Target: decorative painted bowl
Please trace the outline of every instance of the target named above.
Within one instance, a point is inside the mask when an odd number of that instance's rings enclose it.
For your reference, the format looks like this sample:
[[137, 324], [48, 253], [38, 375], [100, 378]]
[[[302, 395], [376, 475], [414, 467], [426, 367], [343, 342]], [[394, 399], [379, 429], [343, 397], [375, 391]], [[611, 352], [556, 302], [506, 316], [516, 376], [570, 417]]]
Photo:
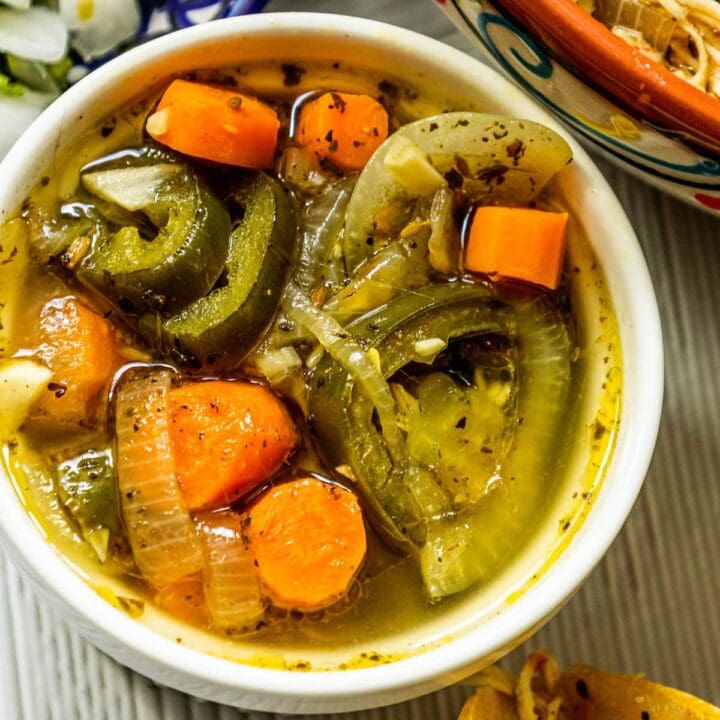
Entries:
[[[624, 169], [656, 187], [700, 208], [715, 213], [720, 212], [720, 101], [690, 86], [633, 50], [570, 0], [436, 0], [443, 10], [473, 42], [482, 55], [530, 95], [541, 102], [566, 124], [586, 146], [595, 149]], [[557, 57], [570, 59], [571, 65]], [[719, 150], [701, 150], [700, 146]]]

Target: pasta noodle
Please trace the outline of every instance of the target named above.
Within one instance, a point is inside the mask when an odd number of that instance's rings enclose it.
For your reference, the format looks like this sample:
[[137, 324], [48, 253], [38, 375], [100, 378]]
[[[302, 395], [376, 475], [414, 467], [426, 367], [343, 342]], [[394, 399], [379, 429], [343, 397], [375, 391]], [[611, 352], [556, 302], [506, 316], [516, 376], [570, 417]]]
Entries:
[[[677, 76], [693, 86], [720, 98], [720, 3], [716, 0], [596, 0], [591, 10], [596, 17], [610, 27], [613, 33], [654, 61], [662, 64]], [[583, 8], [587, 9], [587, 3], [579, 3]]]

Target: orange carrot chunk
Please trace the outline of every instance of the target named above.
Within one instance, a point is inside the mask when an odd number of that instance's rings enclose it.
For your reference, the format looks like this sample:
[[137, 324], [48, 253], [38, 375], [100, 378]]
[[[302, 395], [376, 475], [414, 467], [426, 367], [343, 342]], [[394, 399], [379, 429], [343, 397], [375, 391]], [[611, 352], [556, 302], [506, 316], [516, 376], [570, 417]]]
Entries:
[[260, 169], [269, 167], [273, 164], [280, 121], [272, 108], [254, 98], [232, 90], [178, 79], [173, 81], [163, 95], [154, 114], [149, 117], [146, 124], [147, 131], [157, 141], [187, 155], [230, 165]]
[[348, 170], [361, 169], [388, 135], [388, 115], [382, 105], [374, 99], [366, 95], [330, 92], [305, 105], [301, 110], [297, 141], [312, 151], [320, 158], [326, 158], [341, 168]]
[[161, 588], [157, 590], [154, 596], [155, 603], [170, 615], [183, 621], [201, 627], [207, 627], [210, 623], [210, 618], [204, 597], [202, 580], [200, 575], [193, 575]]
[[250, 521], [248, 531], [261, 582], [276, 606], [308, 612], [325, 608], [343, 597], [348, 591], [366, 554], [366, 537], [362, 514], [356, 496], [348, 490], [307, 476], [276, 486], [265, 493], [249, 511]]
[[30, 415], [33, 420], [51, 420], [66, 426], [85, 424], [93, 421], [100, 401], [101, 392], [109, 383], [115, 370], [122, 362], [119, 357], [116, 338], [112, 328], [105, 319], [82, 304], [73, 296], [52, 299], [43, 306], [39, 317], [40, 343], [35, 353], [49, 368], [53, 374], [51, 381], [34, 406]]
[[287, 409], [275, 395], [263, 386], [244, 382], [209, 381], [189, 383], [173, 388], [169, 393], [170, 434], [175, 456], [175, 468], [186, 505], [191, 510], [218, 508], [227, 505], [276, 472], [297, 443], [297, 434]]
[[568, 217], [567, 213], [550, 212], [525, 208], [485, 206], [477, 208], [471, 226], [466, 246], [465, 267], [471, 271], [486, 274], [495, 279], [515, 279], [554, 289], [558, 286], [565, 248], [565, 230]]

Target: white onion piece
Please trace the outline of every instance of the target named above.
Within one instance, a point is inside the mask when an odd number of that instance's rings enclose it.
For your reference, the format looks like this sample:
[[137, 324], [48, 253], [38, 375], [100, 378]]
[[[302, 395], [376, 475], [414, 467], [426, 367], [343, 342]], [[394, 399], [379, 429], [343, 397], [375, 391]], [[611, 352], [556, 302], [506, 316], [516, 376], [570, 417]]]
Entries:
[[306, 206], [303, 216], [303, 232], [302, 247], [296, 269], [297, 284], [308, 293], [325, 280], [338, 285], [342, 280], [344, 275], [341, 257], [333, 258], [333, 247], [338, 242], [344, 222], [345, 214], [355, 182], [355, 178], [348, 178], [332, 184]]
[[[437, 186], [437, 180], [422, 164], [424, 159], [443, 177], [452, 172], [462, 180], [462, 193], [473, 202], [483, 199], [496, 204], [524, 205], [533, 199], [542, 189], [572, 158], [572, 152], [565, 140], [548, 128], [527, 120], [469, 112], [450, 112], [406, 124], [391, 135], [374, 153], [359, 175], [347, 208], [346, 221], [342, 238], [346, 268], [352, 272], [374, 251], [375, 245], [368, 245], [367, 239], [378, 234], [378, 219], [386, 229], [383, 233], [392, 237], [397, 223], [409, 212], [417, 199], [429, 196]], [[389, 168], [385, 163], [386, 157], [403, 138], [425, 154], [419, 159], [416, 150], [396, 158]], [[498, 171], [503, 181], [498, 182]], [[420, 187], [427, 192], [417, 192]]]
[[30, 7], [31, 0], [0, 0], [4, 4], [14, 8], [26, 10]]
[[58, 62], [66, 55], [68, 40], [67, 28], [61, 17], [55, 12], [43, 7], [32, 7], [26, 10], [19, 10], [7, 8], [0, 8], [0, 51], [16, 55], [25, 59], [51, 63]]
[[242, 630], [253, 629], [264, 613], [263, 595], [253, 558], [242, 532], [242, 516], [232, 511], [205, 513], [197, 518], [197, 528], [203, 550], [204, 561], [203, 582], [206, 604], [214, 624], [223, 629]]
[[272, 385], [276, 385], [293, 372], [301, 368], [303, 363], [300, 357], [292, 345], [275, 349], [257, 352], [253, 357], [255, 366], [260, 373], [262, 373]]
[[289, 283], [285, 290], [282, 302], [283, 308], [290, 319], [308, 329], [331, 356], [348, 372], [354, 376], [359, 386], [375, 408], [388, 449], [393, 459], [402, 457], [401, 449], [404, 441], [396, 422], [396, 407], [390, 388], [382, 373], [363, 348], [351, 338], [340, 323], [316, 307], [312, 303], [294, 283]]
[[171, 383], [171, 372], [166, 370], [134, 373], [121, 382], [116, 395], [115, 414], [115, 426], [117, 443], [117, 471], [121, 504], [129, 541], [136, 564], [148, 582], [157, 587], [171, 583], [200, 570], [203, 565], [201, 548], [194, 524], [186, 508], [176, 477], [169, 428], [167, 396]]
[[0, 415], [0, 442], [8, 441], [24, 421], [31, 406], [40, 395], [52, 378], [52, 373], [48, 368], [28, 358], [18, 358], [0, 362], [0, 405], [3, 409]]
[[115, 204], [128, 211], [133, 212], [140, 211], [156, 200], [159, 193], [169, 180], [183, 171], [183, 166], [170, 163], [158, 163], [152, 165], [120, 168], [90, 172], [82, 174], [82, 182], [86, 189], [102, 199]]
[[48, 106], [57, 95], [35, 92], [26, 89], [22, 96], [7, 96], [0, 94], [0, 161], [15, 142], [40, 114], [44, 108]]
[[86, 5], [75, 0], [59, 0], [59, 12], [72, 32], [72, 45], [85, 61], [100, 57], [125, 41], [135, 37], [140, 27], [140, 12], [137, 0], [93, 0], [91, 13], [88, 17], [84, 12]]

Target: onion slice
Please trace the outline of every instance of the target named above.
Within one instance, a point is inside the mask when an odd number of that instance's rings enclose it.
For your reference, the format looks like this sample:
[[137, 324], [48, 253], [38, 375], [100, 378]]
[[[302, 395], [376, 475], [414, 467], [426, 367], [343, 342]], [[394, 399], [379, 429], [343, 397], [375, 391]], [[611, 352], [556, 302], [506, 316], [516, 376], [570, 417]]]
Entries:
[[197, 517], [197, 528], [203, 551], [205, 566], [203, 573], [203, 584], [206, 603], [214, 624], [223, 630], [252, 630], [264, 614], [264, 603], [257, 571], [243, 531], [243, 517], [232, 511], [212, 513], [205, 513]]
[[183, 165], [168, 163], [158, 163], [151, 165], [119, 168], [108, 170], [100, 170], [83, 174], [82, 179], [83, 186], [94, 195], [108, 202], [113, 203], [130, 212], [141, 211], [158, 200], [158, 196], [166, 187], [168, 182], [183, 172]]
[[167, 396], [172, 380], [171, 370], [134, 369], [118, 384], [115, 402], [115, 426], [117, 446], [117, 472], [122, 510], [128, 538], [137, 566], [150, 584], [161, 587], [200, 570], [203, 565], [201, 548], [194, 524], [185, 506], [176, 476], [169, 430]]
[[14, 434], [24, 421], [32, 405], [45, 390], [52, 377], [52, 373], [49, 369], [29, 358], [13, 358], [0, 361], [0, 405], [3, 409], [0, 419], [0, 443], [11, 440]]
[[90, 4], [91, 12], [87, 12], [88, 3], [75, 0], [58, 0], [58, 11], [72, 33], [72, 46], [81, 56], [85, 62], [103, 56], [126, 41], [133, 39], [141, 28], [140, 4], [135, 0], [94, 0]]
[[47, 63], [59, 62], [67, 54], [68, 32], [65, 24], [60, 16], [48, 8], [36, 6], [25, 10], [19, 10], [0, 7], [0, 51], [26, 59]]
[[404, 441], [396, 422], [396, 407], [390, 388], [383, 375], [366, 351], [356, 340], [352, 338], [342, 325], [327, 314], [315, 307], [298, 286], [290, 282], [285, 290], [282, 302], [283, 308], [291, 320], [307, 328], [330, 355], [348, 372], [354, 376], [360, 388], [373, 405], [377, 413], [378, 419], [391, 456], [395, 461], [402, 461]]
[[253, 630], [265, 611], [265, 605], [259, 579], [252, 554], [243, 531], [243, 517], [229, 510], [224, 512], [204, 513], [197, 518], [197, 528], [205, 561], [205, 568], [203, 572], [203, 588], [205, 592], [205, 601], [213, 623], [224, 630]]

